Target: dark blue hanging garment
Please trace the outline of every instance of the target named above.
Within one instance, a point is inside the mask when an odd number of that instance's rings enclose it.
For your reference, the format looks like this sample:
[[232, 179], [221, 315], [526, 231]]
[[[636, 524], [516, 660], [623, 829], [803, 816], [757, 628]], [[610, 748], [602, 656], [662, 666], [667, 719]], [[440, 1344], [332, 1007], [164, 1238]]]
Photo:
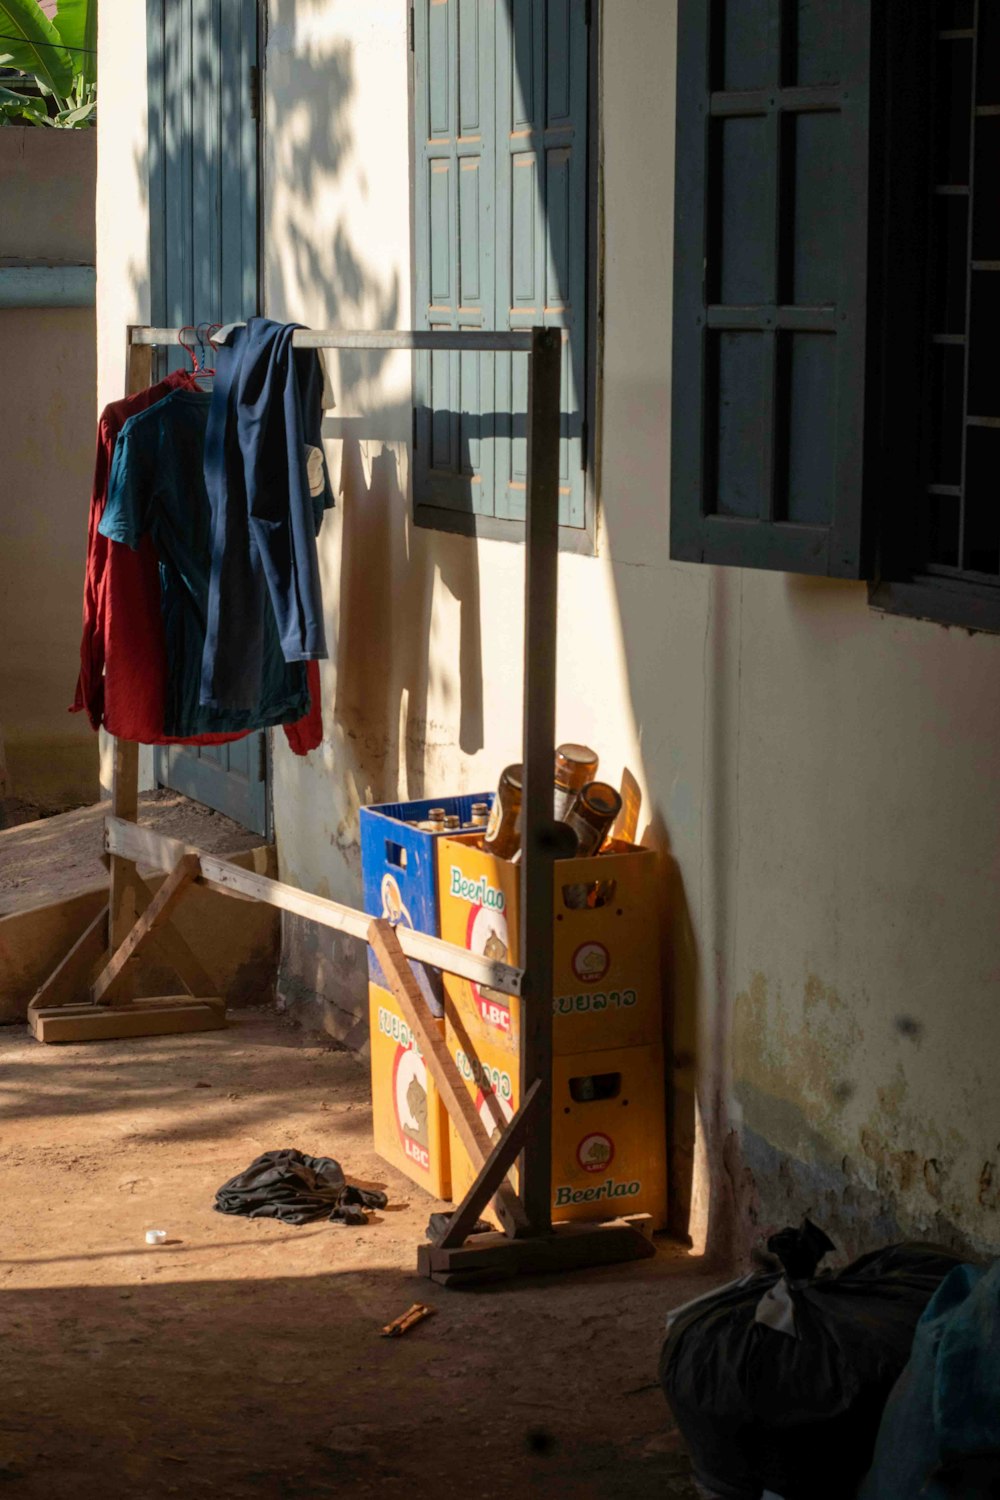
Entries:
[[219, 349], [205, 448], [205, 479], [212, 510], [212, 569], [201, 686], [201, 703], [234, 709], [252, 703], [259, 672], [265, 610], [272, 610], [286, 662], [327, 658], [316, 539], [325, 511], [333, 505], [321, 438], [323, 374], [317, 351], [292, 349], [294, 326], [254, 317]]

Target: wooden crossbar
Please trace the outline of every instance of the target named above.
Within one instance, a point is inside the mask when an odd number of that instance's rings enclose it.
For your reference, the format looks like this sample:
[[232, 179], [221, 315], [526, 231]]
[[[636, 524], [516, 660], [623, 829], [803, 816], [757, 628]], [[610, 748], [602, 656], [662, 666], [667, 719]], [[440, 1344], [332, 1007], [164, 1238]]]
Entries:
[[[457, 350], [475, 352], [532, 353], [533, 330], [490, 331], [469, 326], [460, 332], [427, 330], [391, 330], [369, 331], [296, 329], [292, 337], [293, 346], [299, 348], [383, 351], [430, 351], [453, 352]], [[129, 346], [136, 349], [176, 344], [179, 330], [175, 328], [149, 327], [133, 327]]]
[[[373, 916], [332, 899], [316, 896], [280, 881], [241, 868], [222, 858], [117, 817], [108, 817], [105, 826], [105, 848], [110, 855], [162, 870], [171, 870], [184, 854], [196, 854], [200, 862], [199, 883], [225, 895], [248, 897], [366, 941]], [[408, 958], [418, 960], [509, 995], [521, 994], [521, 969], [494, 961], [434, 937], [401, 926], [395, 929], [399, 943]]]

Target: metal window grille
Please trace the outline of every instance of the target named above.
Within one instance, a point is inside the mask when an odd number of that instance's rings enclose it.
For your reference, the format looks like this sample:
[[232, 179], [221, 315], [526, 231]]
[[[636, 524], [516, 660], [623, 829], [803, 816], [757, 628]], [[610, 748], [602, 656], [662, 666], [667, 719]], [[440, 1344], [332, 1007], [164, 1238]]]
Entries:
[[928, 411], [924, 447], [923, 535], [926, 573], [983, 585], [1000, 585], [1000, 362], [995, 354], [1000, 340], [1000, 44], [1000, 10], [992, 0], [941, 0], [934, 16], [933, 105], [930, 172], [932, 194], [926, 340]]

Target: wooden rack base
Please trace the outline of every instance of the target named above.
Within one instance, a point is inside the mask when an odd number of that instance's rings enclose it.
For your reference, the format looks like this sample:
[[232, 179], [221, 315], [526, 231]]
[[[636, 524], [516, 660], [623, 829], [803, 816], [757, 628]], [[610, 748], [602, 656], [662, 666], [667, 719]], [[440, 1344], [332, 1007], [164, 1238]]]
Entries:
[[[217, 987], [178, 931], [170, 923], [170, 916], [200, 876], [200, 856], [185, 851], [154, 896], [132, 867], [130, 881], [136, 919], [115, 951], [106, 953], [109, 923], [108, 908], [98, 915], [32, 1000], [28, 1010], [28, 1024], [36, 1040], [47, 1043], [104, 1040], [219, 1029], [225, 1026], [225, 1003], [214, 991]], [[145, 946], [156, 946], [159, 958], [171, 965], [187, 992], [183, 994], [135, 1000], [128, 992], [135, 977], [133, 967]]]

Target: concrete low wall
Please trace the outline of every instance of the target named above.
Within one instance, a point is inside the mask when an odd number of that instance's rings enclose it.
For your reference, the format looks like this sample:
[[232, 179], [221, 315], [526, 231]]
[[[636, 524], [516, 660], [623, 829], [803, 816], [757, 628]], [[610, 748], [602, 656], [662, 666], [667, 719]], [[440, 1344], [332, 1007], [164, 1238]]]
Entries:
[[[0, 533], [3, 555], [3, 586], [0, 590], [0, 732], [5, 742], [10, 793], [47, 807], [93, 801], [98, 795], [98, 742], [84, 716], [68, 714], [78, 667], [88, 508], [93, 471], [96, 417], [96, 327], [93, 307], [0, 307], [0, 340], [5, 353], [3, 465], [0, 474]], [[95, 254], [96, 133], [17, 128], [0, 130], [0, 267], [65, 275], [59, 268], [93, 266]]]
[[[229, 1006], [265, 1003], [273, 999], [280, 927], [278, 911], [262, 904], [234, 900], [199, 887], [188, 894], [172, 920], [217, 983]], [[0, 1024], [22, 1023], [34, 992], [102, 908], [107, 898], [106, 886], [96, 886], [57, 903], [48, 903], [0, 917]], [[142, 964], [139, 993], [148, 996], [178, 992], [178, 982], [172, 971], [153, 960]], [[277, 874], [274, 850], [264, 846], [243, 853], [226, 855], [233, 863], [269, 876]], [[165, 876], [150, 875], [146, 883], [155, 891]]]

